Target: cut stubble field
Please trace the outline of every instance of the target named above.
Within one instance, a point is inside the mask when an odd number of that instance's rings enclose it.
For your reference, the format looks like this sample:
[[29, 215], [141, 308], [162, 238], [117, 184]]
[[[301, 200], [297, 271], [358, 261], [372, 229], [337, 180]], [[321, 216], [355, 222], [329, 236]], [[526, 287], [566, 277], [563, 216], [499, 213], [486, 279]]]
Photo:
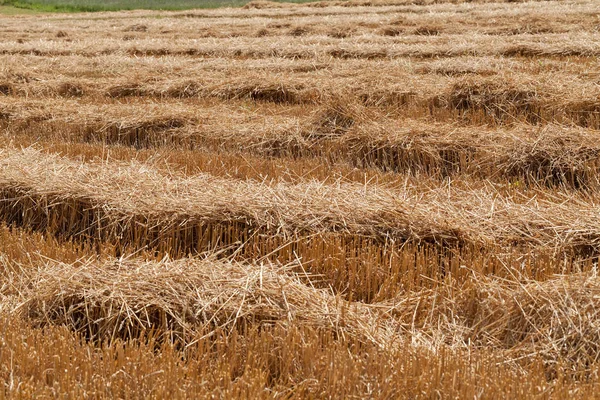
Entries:
[[0, 383], [0, 398], [595, 398], [600, 374], [600, 282], [596, 273], [600, 251], [600, 15], [594, 0], [530, 2], [351, 0], [298, 4], [257, 1], [236, 9], [165, 11], [140, 10], [112, 12], [0, 16]]

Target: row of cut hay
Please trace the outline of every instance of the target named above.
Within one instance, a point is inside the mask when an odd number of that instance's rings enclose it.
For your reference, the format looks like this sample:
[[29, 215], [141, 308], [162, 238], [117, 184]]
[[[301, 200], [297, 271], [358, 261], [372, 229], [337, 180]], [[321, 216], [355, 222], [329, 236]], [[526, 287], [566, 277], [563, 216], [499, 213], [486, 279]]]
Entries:
[[1, 120], [0, 124], [9, 138], [26, 136], [36, 138], [42, 142], [50, 140], [67, 144], [82, 143], [100, 143], [108, 145], [119, 145], [142, 149], [164, 147], [177, 148], [183, 150], [194, 150], [202, 147], [198, 141], [186, 134], [192, 126], [202, 129], [201, 123], [193, 126], [192, 121], [176, 116], [165, 116], [130, 119], [124, 118], [102, 118], [82, 119], [75, 121], [71, 118], [47, 115], [41, 115], [39, 119], [34, 116], [29, 116], [22, 119], [13, 115]]
[[[423, 18], [427, 20], [441, 18], [439, 15], [466, 19], [479, 16], [484, 17], [495, 17], [496, 21], [491, 21], [487, 18], [482, 20], [480, 24], [491, 24], [507, 19], [516, 14], [525, 14], [531, 16], [531, 22], [537, 22], [543, 17], [564, 21], [566, 16], [577, 15], [586, 15], [585, 11], [593, 10], [593, 2], [566, 3], [562, 2], [545, 2], [544, 7], [540, 7], [537, 1], [530, 2], [512, 1], [500, 1], [493, 7], [489, 7], [487, 0], [471, 2], [459, 1], [394, 1], [322, 1], [302, 3], [283, 3], [259, 0], [251, 2], [241, 10], [231, 11], [222, 11], [218, 13], [219, 17], [241, 18], [252, 16], [279, 18], [297, 16], [301, 17], [305, 16], [308, 8], [316, 16], [328, 15], [334, 12], [341, 16], [391, 14], [402, 14], [406, 18]], [[216, 17], [215, 13], [206, 13], [201, 10], [183, 14], [175, 13], [175, 17], [199, 18]], [[376, 6], [381, 9], [371, 9], [370, 6]]]
[[[517, 125], [509, 129], [465, 128], [447, 124], [434, 124], [411, 120], [389, 119], [372, 110], [356, 105], [333, 102], [315, 109], [302, 123], [298, 117], [284, 116], [257, 116], [231, 108], [212, 108], [199, 115], [193, 115], [173, 106], [147, 108], [143, 105], [82, 107], [75, 113], [66, 113], [72, 103], [65, 103], [62, 107], [21, 110], [18, 106], [2, 107], [0, 113], [7, 116], [2, 124], [10, 134], [32, 136], [32, 132], [44, 132], [44, 137], [74, 142], [117, 144], [139, 148], [165, 147], [189, 150], [222, 151], [238, 151], [259, 156], [315, 159], [331, 166], [341, 162], [362, 168], [376, 168], [383, 171], [440, 176], [463, 174], [486, 178], [515, 180], [520, 184], [550, 186], [562, 185], [573, 188], [593, 188], [597, 186], [598, 158], [597, 131], [551, 125], [540, 127]], [[228, 115], [221, 119], [214, 116], [221, 110]]]
[[395, 123], [391, 126], [386, 124], [368, 124], [340, 139], [348, 149], [349, 161], [360, 167], [376, 167], [386, 171], [421, 173], [436, 176], [450, 176], [462, 174], [488, 179], [514, 181], [518, 184], [548, 186], [560, 185], [572, 188], [595, 188], [598, 184], [597, 176], [599, 169], [600, 151], [597, 132], [551, 125], [539, 128], [522, 125], [518, 125], [510, 129], [464, 128], [434, 124], [421, 125], [417, 123], [402, 127]]
[[[260, 25], [252, 26], [231, 26], [215, 25], [202, 29], [201, 33], [196, 31], [191, 31], [191, 35], [206, 38], [226, 39], [233, 37], [279, 37], [283, 36], [302, 37], [309, 37], [322, 36], [339, 39], [356, 38], [366, 35], [377, 35], [407, 39], [414, 36], [462, 35], [475, 32], [489, 35], [506, 36], [551, 34], [562, 34], [571, 32], [594, 31], [594, 20], [574, 21], [561, 23], [541, 21], [530, 25], [516, 25], [511, 20], [496, 26], [481, 26], [465, 21], [466, 23], [445, 24], [439, 20], [429, 23], [419, 23], [399, 18], [386, 26], [378, 27], [376, 23], [386, 24], [386, 20], [379, 20], [372, 24], [362, 21], [354, 25], [351, 19], [335, 24], [321, 25], [317, 22], [311, 21], [304, 23], [268, 23], [264, 28]], [[124, 35], [121, 40], [126, 41], [140, 40], [155, 34], [145, 32]], [[148, 54], [155, 55], [160, 53], [156, 51]], [[183, 29], [177, 31], [183, 33]], [[166, 53], [162, 50], [160, 54]]]
[[406, 338], [419, 345], [437, 349], [442, 345], [474, 351], [496, 351], [503, 355], [506, 363], [524, 365], [542, 359], [550, 379], [556, 378], [555, 374], [566, 371], [581, 380], [600, 356], [597, 302], [600, 285], [594, 273], [558, 277], [542, 282], [475, 277], [461, 286], [452, 284], [451, 279], [435, 288], [420, 292], [404, 293], [393, 300], [369, 305], [342, 300], [326, 289], [316, 289], [310, 285], [310, 277], [296, 275], [286, 268], [268, 264], [252, 265], [209, 258], [153, 262], [120, 259], [72, 265], [51, 261], [42, 264], [10, 305], [9, 313], [19, 315], [38, 326], [64, 325], [93, 341], [106, 342], [149, 335], [157, 339], [189, 344], [202, 337], [210, 337], [223, 331], [247, 334], [258, 326], [308, 327], [331, 333], [340, 339], [372, 344], [389, 349], [404, 345]]
[[549, 121], [553, 121], [587, 127], [594, 129], [600, 129], [600, 103], [596, 95], [586, 99], [573, 99], [564, 101], [541, 91], [533, 85], [513, 84], [491, 80], [477, 81], [468, 80], [456, 83], [446, 95], [440, 97], [439, 101], [445, 103], [446, 107], [460, 111], [463, 117], [469, 118], [469, 113], [481, 112], [499, 122], [510, 123], [516, 120], [524, 120], [529, 123], [538, 124]]
[[90, 97], [105, 96], [111, 99], [128, 100], [138, 98], [157, 98], [171, 103], [175, 99], [218, 99], [226, 102], [239, 100], [286, 105], [310, 104], [314, 105], [339, 104], [358, 102], [368, 107], [382, 109], [395, 114], [410, 117], [432, 117], [438, 120], [459, 119], [462, 123], [508, 125], [522, 122], [536, 124], [556, 123], [581, 126], [592, 129], [600, 129], [600, 105], [596, 89], [588, 84], [580, 82], [566, 92], [533, 81], [532, 77], [512, 82], [500, 82], [494, 79], [464, 79], [430, 78], [427, 85], [418, 88], [415, 75], [408, 78], [411, 82], [401, 88], [394, 84], [378, 82], [374, 77], [370, 78], [372, 84], [344, 78], [325, 80], [320, 79], [312, 80], [308, 77], [293, 77], [289, 79], [273, 78], [260, 79], [249, 76], [245, 79], [188, 80], [163, 82], [127, 82], [116, 84], [110, 81], [102, 83], [108, 87], [84, 89], [84, 85], [76, 82], [60, 82], [48, 84], [5, 84], [8, 94], [22, 96], [45, 97], [49, 95], [68, 98], [88, 93]]
[[[456, 277], [460, 276], [461, 270], [458, 266], [467, 261], [481, 272], [502, 276], [503, 269], [495, 258], [479, 249], [454, 253], [431, 246], [406, 245], [398, 247], [392, 245], [378, 246], [364, 238], [335, 235], [326, 235], [315, 237], [305, 237], [292, 241], [285, 241], [275, 237], [263, 237], [246, 244], [244, 249], [238, 248], [234, 255], [239, 260], [257, 259], [261, 262], [295, 263], [291, 270], [306, 278], [310, 272], [310, 286], [330, 289], [344, 298], [372, 302], [390, 298], [405, 290], [418, 290], [428, 287], [448, 273], [453, 272]], [[0, 225], [0, 259], [7, 261], [0, 269], [1, 295], [5, 297], [18, 294], [38, 270], [37, 263], [45, 263], [48, 259], [61, 260], [76, 265], [124, 252], [113, 244], [105, 242], [62, 241], [44, 232], [38, 232]], [[542, 279], [547, 273], [556, 272], [559, 262], [539, 257], [522, 273]], [[574, 267], [578, 270], [586, 270], [590, 267], [574, 259], [558, 268], [562, 272]], [[146, 259], [155, 258], [155, 252], [145, 252]], [[140, 249], [132, 248], [125, 251], [140, 254]], [[227, 254], [221, 250], [218, 255]]]
[[533, 82], [501, 82], [494, 79], [460, 79], [443, 90], [439, 94], [423, 95], [416, 91], [387, 89], [381, 90], [356, 90], [358, 100], [366, 106], [383, 108], [410, 117], [427, 117], [442, 121], [457, 120], [464, 124], [479, 125], [483, 124], [506, 125], [525, 123], [540, 125], [552, 123], [578, 126], [596, 130], [600, 129], [600, 103], [596, 94], [584, 95], [580, 97], [542, 87]]
[[[327, 24], [322, 24], [321, 16], [315, 15], [294, 16], [294, 23], [276, 19], [264, 18], [249, 24], [236, 19], [213, 21], [200, 27], [189, 19], [175, 19], [161, 18], [151, 22], [138, 18], [139, 24], [128, 25], [123, 23], [118, 25], [113, 21], [110, 27], [97, 20], [92, 29], [84, 30], [65, 25], [57, 24], [34, 35], [15, 29], [6, 32], [5, 40], [22, 44], [40, 40], [72, 44], [74, 40], [83, 41], [90, 41], [93, 36], [100, 38], [109, 36], [119, 43], [125, 43], [153, 38], [163, 41], [171, 39], [176, 40], [183, 36], [189, 39], [226, 39], [244, 37], [248, 38], [255, 37], [269, 38], [289, 36], [293, 37], [339, 39], [371, 37], [376, 35], [400, 38], [405, 41], [421, 37], [448, 35], [466, 35], [480, 34], [500, 36], [512, 36], [535, 35], [543, 39], [543, 34], [592, 33], [597, 32], [596, 21], [590, 13], [585, 12], [585, 7], [581, 7], [577, 10], [572, 10], [558, 22], [552, 12], [544, 12], [538, 17], [531, 15], [531, 20], [526, 26], [504, 15], [492, 22], [482, 19], [483, 12], [475, 13], [446, 12], [442, 16], [429, 13], [398, 13], [396, 9], [388, 13], [369, 13], [346, 15], [330, 13]], [[114, 37], [114, 31], [122, 31], [122, 37]], [[113, 31], [107, 36], [107, 30]]]
[[[40, 40], [73, 45], [74, 41], [90, 41], [94, 38], [112, 38], [117, 42], [128, 42], [153, 38], [163, 41], [189, 39], [290, 36], [295, 37], [325, 36], [338, 39], [370, 37], [377, 35], [415, 39], [411, 36], [461, 35], [466, 36], [476, 34], [499, 35], [535, 35], [543, 39], [542, 35], [566, 33], [593, 33], [597, 31], [597, 22], [593, 14], [594, 8], [588, 3], [571, 4], [568, 8], [561, 2], [553, 2], [552, 6], [541, 9], [526, 7], [520, 9], [501, 7], [486, 8], [474, 7], [461, 10], [457, 7], [444, 9], [441, 13], [429, 12], [407, 12], [407, 8], [389, 7], [378, 10], [366, 10], [351, 12], [342, 8], [329, 11], [312, 9], [318, 13], [297, 12], [277, 15], [253, 15], [250, 24], [243, 14], [239, 17], [210, 18], [199, 27], [193, 16], [187, 17], [162, 15], [158, 18], [142, 18], [95, 20], [94, 25], [85, 29], [60, 21], [45, 22], [45, 26], [32, 34], [33, 29], [27, 30], [18, 25], [9, 24], [14, 29], [7, 29], [5, 39], [10, 42], [25, 43]], [[514, 16], [525, 12], [528, 19], [527, 24], [520, 23]], [[327, 24], [322, 23], [323, 16], [328, 18]], [[27, 26], [35, 26], [37, 21], [33, 21]]]
[[213, 151], [209, 149], [184, 150], [171, 147], [153, 148], [139, 148], [117, 145], [108, 146], [101, 142], [66, 142], [44, 139], [23, 135], [0, 138], [1, 145], [25, 148], [34, 146], [45, 153], [58, 154], [68, 158], [86, 162], [114, 162], [135, 160], [151, 164], [156, 170], [169, 174], [179, 174], [183, 177], [206, 173], [218, 177], [233, 179], [278, 182], [299, 183], [315, 180], [328, 184], [342, 182], [376, 182], [383, 186], [397, 186], [398, 178], [397, 173], [389, 173], [376, 169], [361, 169], [344, 162], [333, 164], [323, 162], [318, 158], [266, 157], [262, 155], [223, 148]]
[[[166, 66], [155, 60], [132, 60], [126, 57], [104, 57], [98, 66], [75, 57], [59, 62], [60, 68], [77, 70], [72, 73], [83, 77], [47, 75], [38, 69], [54, 67], [45, 59], [31, 60], [24, 56], [17, 61], [35, 64], [37, 69], [16, 71], [20, 64], [6, 60], [10, 67], [1, 82], [6, 86], [6, 93], [31, 98], [51, 96], [67, 97], [103, 97], [125, 99], [136, 97], [147, 97], [164, 99], [201, 98], [231, 100], [240, 99], [287, 104], [325, 103], [334, 100], [358, 99], [366, 105], [394, 108], [419, 108], [428, 111], [479, 109], [488, 114], [489, 120], [504, 123], [528, 117], [531, 122], [561, 121], [585, 124], [584, 118], [594, 112], [598, 91], [593, 82], [593, 74], [586, 72], [586, 62], [550, 63], [540, 70], [529, 62], [517, 63], [504, 60], [470, 58], [450, 62], [446, 60], [424, 63], [412, 68], [400, 68], [395, 62], [320, 62], [322, 68], [309, 73], [291, 72], [298, 63], [301, 69], [307, 68], [306, 62], [286, 62], [286, 69], [273, 62], [240, 61], [229, 65], [220, 60], [209, 60], [206, 67], [200, 70], [187, 60], [179, 70], [172, 65], [176, 60], [165, 60]], [[422, 69], [460, 71], [468, 67], [477, 70], [477, 64], [481, 64], [482, 71], [498, 69], [503, 77], [460, 79], [429, 73], [424, 75]], [[124, 64], [120, 78], [106, 75], [101, 68], [111, 68], [111, 59]], [[170, 78], [143, 78], [143, 73], [151, 74], [161, 67]], [[71, 66], [73, 62], [85, 65], [93, 71]], [[391, 75], [388, 80], [381, 77], [381, 69]], [[83, 78], [88, 74], [94, 75], [95, 79]]]
[[[415, 15], [427, 14], [422, 18], [435, 18], [440, 15], [463, 16], [467, 18], [474, 16], [496, 17], [501, 20], [516, 14], [531, 14], [533, 20], [537, 21], [539, 17], [546, 16], [560, 20], [560, 17], [583, 14], [587, 11], [594, 10], [594, 4], [590, 1], [573, 3], [555, 2], [544, 2], [544, 7], [540, 7], [538, 2], [499, 2], [493, 7], [487, 6], [488, 1], [475, 2], [449, 1], [408, 3], [404, 4], [391, 2], [389, 3], [374, 1], [365, 2], [361, 1], [331, 1], [299, 3], [285, 3], [262, 1], [253, 1], [246, 7], [239, 9], [200, 10], [186, 11], [185, 13], [177, 12], [168, 15], [177, 18], [219, 18], [219, 21], [235, 21], [239, 23], [245, 19], [253, 17], [280, 19], [287, 17], [303, 17], [307, 15], [318, 17], [333, 14], [343, 17], [358, 15], [404, 14], [408, 17]], [[369, 8], [370, 5], [379, 6], [377, 9]]]
[[[333, 46], [314, 48], [283, 49], [279, 48], [266, 49], [250, 48], [242, 48], [227, 50], [221, 48], [197, 47], [178, 50], [166, 48], [135, 47], [125, 50], [125, 54], [134, 57], [163, 57], [167, 56], [184, 57], [247, 59], [265, 59], [269, 58], [298, 59], [330, 58], [345, 60], [359, 59], [368, 60], [378, 60], [412, 58], [418, 59], [451, 58], [467, 56], [526, 57], [576, 57], [591, 58], [596, 57], [600, 54], [600, 50], [594, 47], [581, 47], [574, 45], [568, 45], [549, 47], [543, 45], [526, 43], [482, 50], [478, 45], [455, 47], [428, 45], [413, 46], [405, 45], [404, 48], [398, 45], [392, 48], [383, 45], [379, 46], [371, 46], [367, 49], [360, 47], [347, 47]], [[0, 54], [9, 55], [31, 55], [53, 57], [75, 55], [90, 57], [101, 55], [119, 54], [120, 50], [106, 50], [100, 53], [81, 52], [71, 52], [64, 50], [52, 50], [24, 49], [22, 50], [0, 50]]]
[[[368, 23], [363, 16], [357, 23], [350, 19], [340, 22], [323, 25], [318, 21], [308, 21], [303, 24], [296, 24], [276, 22], [241, 26], [216, 24], [196, 30], [181, 28], [164, 33], [160, 32], [126, 33], [120, 38], [113, 38], [114, 44], [121, 44], [127, 47], [127, 52], [122, 54], [157, 57], [166, 56], [196, 56], [215, 57], [221, 55], [234, 58], [243, 58], [242, 55], [248, 55], [252, 58], [264, 58], [266, 52], [254, 51], [247, 53], [236, 52], [228, 53], [208, 47], [171, 50], [165, 45], [159, 48], [147, 46], [148, 38], [155, 38], [160, 41], [176, 40], [187, 33], [186, 38], [224, 40], [235, 38], [253, 39], [258, 38], [275, 39], [292, 38], [321, 39], [327, 42], [329, 49], [328, 55], [341, 58], [374, 59], [383, 58], [389, 54], [390, 58], [397, 58], [406, 55], [426, 59], [431, 58], [431, 52], [420, 52], [414, 49], [392, 52], [370, 52], [353, 50], [347, 53], [338, 53], [346, 48], [335, 49], [336, 42], [343, 44], [343, 39], [361, 39], [368, 36], [375, 43], [380, 36], [382, 41], [391, 37], [397, 40], [392, 45], [402, 42], [409, 43], [420, 39], [424, 42], [431, 37], [467, 37], [472, 34], [494, 36], [499, 40], [525, 39], [532, 35], [542, 39], [544, 34], [559, 35], [581, 33], [594, 34], [596, 30], [593, 20], [560, 23], [546, 22], [523, 26], [510, 21], [493, 26], [472, 24], [472, 21], [462, 21], [453, 25], [440, 20], [430, 23], [419, 23], [399, 18], [391, 21], [387, 18], [371, 18], [374, 23]], [[26, 50], [12, 51], [6, 49], [2, 54], [43, 56], [53, 55], [63, 57], [69, 55], [69, 51], [56, 49], [44, 51], [30, 46], [41, 40], [52, 42], [58, 45], [73, 44], [73, 39], [57, 39], [56, 34], [67, 34], [63, 31], [53, 32], [49, 31], [36, 35], [35, 39], [22, 39], [26, 34], [16, 31], [6, 36], [6, 41], [30, 45]], [[509, 57], [538, 55], [552, 57], [562, 53], [539, 50], [541, 46], [524, 45], [520, 46], [506, 46], [501, 54], [488, 51], [471, 50], [468, 54], [503, 56]], [[293, 58], [310, 59], [309, 51], [293, 53], [289, 50], [282, 52], [272, 50], [267, 54], [281, 55], [287, 59]], [[563, 49], [563, 54], [593, 56], [591, 52], [575, 47]], [[77, 31], [68, 35], [78, 40], [91, 42], [91, 32]], [[117, 49], [105, 49], [97, 55], [108, 55], [118, 53]], [[440, 55], [453, 58], [462, 51], [457, 49], [453, 52]], [[91, 54], [82, 49], [74, 54], [86, 56]], [[131, 45], [136, 43], [145, 44], [143, 49]], [[98, 30], [95, 35], [104, 36], [104, 32]], [[317, 57], [323, 56], [323, 52], [317, 52]], [[573, 18], [583, 18], [579, 14]]]
[[[363, 35], [362, 40], [342, 42], [338, 39], [323, 35], [307, 36], [307, 40], [300, 40], [292, 36], [226, 38], [217, 40], [219, 44], [205, 39], [203, 44], [179, 39], [169, 46], [145, 39], [129, 42], [116, 49], [113, 41], [113, 53], [126, 54], [132, 56], [162, 57], [169, 56], [246, 59], [280, 58], [287, 59], [323, 59], [329, 57], [336, 59], [395, 59], [409, 57], [418, 59], [451, 58], [463, 56], [528, 57], [595, 57], [598, 53], [598, 35], [596, 31], [559, 34], [498, 36], [477, 33], [450, 35], [410, 35], [399, 38], [370, 33]], [[23, 45], [6, 47], [6, 54], [22, 54], [41, 49]], [[57, 51], [62, 57], [66, 54], [60, 45], [48, 46], [47, 52]], [[89, 48], [74, 49], [73, 54], [90, 55], [93, 50]]]
[[[534, 185], [564, 185], [575, 188], [596, 186], [600, 149], [598, 145], [598, 131], [588, 131], [551, 125], [538, 128], [525, 125], [518, 125], [510, 129], [469, 128], [407, 120], [394, 121], [375, 116], [366, 109], [346, 104], [333, 103], [316, 112], [303, 133], [315, 155], [331, 159], [342, 157], [347, 161], [359, 167], [374, 167], [387, 171], [417, 173], [447, 176], [458, 172], [485, 178], [518, 179]], [[296, 151], [297, 145], [290, 149]]]
[[[482, 276], [463, 266], [447, 272], [446, 278], [430, 289], [418, 292], [404, 291], [393, 300], [370, 305], [342, 300], [328, 290], [316, 289], [309, 283], [316, 277], [302, 272], [295, 266], [277, 267], [271, 264], [244, 264], [215, 258], [149, 261], [124, 258], [105, 261], [79, 261], [75, 264], [66, 264], [41, 257], [20, 257], [21, 263], [3, 257], [13, 248], [3, 243], [0, 276], [3, 314], [18, 314], [37, 326], [65, 325], [88, 339], [105, 343], [148, 335], [156, 339], [189, 343], [204, 337], [218, 337], [219, 332], [250, 334], [257, 327], [306, 327], [328, 332], [343, 340], [350, 340], [389, 348], [403, 343], [408, 338], [419, 345], [434, 348], [446, 345], [456, 349], [468, 349], [473, 352], [494, 351], [502, 355], [505, 363], [525, 365], [542, 358], [549, 378], [556, 379], [556, 373], [568, 371], [576, 379], [583, 379], [595, 363], [599, 350], [597, 344], [597, 293], [600, 288], [595, 272], [557, 277], [542, 282], [524, 279], [516, 270], [510, 279], [501, 280]], [[455, 273], [466, 272], [472, 278], [455, 280]], [[2, 231], [2, 235], [11, 239], [11, 234]]]
[[[408, 58], [420, 59], [453, 58], [465, 56], [524, 57], [560, 58], [567, 57], [594, 58], [600, 53], [598, 32], [573, 32], [564, 34], [498, 36], [476, 33], [469, 35], [443, 35], [431, 36], [411, 35], [402, 38], [378, 35], [373, 33], [364, 35], [362, 40], [344, 42], [327, 35], [317, 35], [304, 37], [282, 36], [185, 39], [181, 38], [142, 38], [135, 40], [117, 40], [113, 37], [89, 38], [76, 42], [64, 43], [60, 41], [7, 42], [0, 45], [0, 55], [13, 56], [61, 57], [80, 56], [86, 58], [114, 56], [165, 58], [178, 57], [187, 58], [268, 59], [274, 58], [324, 61], [331, 58], [341, 60], [390, 60]], [[448, 44], [454, 38], [454, 43]]]
[[307, 88], [302, 85], [289, 86], [283, 83], [250, 83], [239, 85], [223, 85], [219, 87], [208, 87], [195, 82], [184, 82], [158, 91], [154, 88], [141, 85], [117, 85], [107, 89], [106, 96], [114, 98], [132, 97], [187, 98], [215, 98], [225, 100], [237, 100], [244, 99], [262, 102], [270, 102], [278, 104], [292, 104], [315, 103], [320, 99], [319, 90]]
[[568, 249], [594, 254], [600, 243], [600, 223], [595, 209], [596, 197], [594, 193], [576, 193], [551, 189], [520, 189], [467, 179], [444, 183], [404, 177], [404, 187], [392, 189], [372, 183], [361, 184], [347, 183], [327, 184], [316, 181], [295, 184], [246, 181], [216, 178], [206, 174], [185, 178], [160, 173], [150, 165], [139, 163], [80, 163], [29, 149], [21, 150], [4, 149], [0, 163], [0, 185], [2, 189], [1, 216], [8, 222], [69, 236], [76, 235], [140, 248], [146, 245], [178, 253], [203, 249], [210, 244], [243, 242], [252, 237], [267, 234], [291, 238], [308, 234], [336, 233], [369, 237], [377, 241], [406, 241], [447, 244], [496, 244], [502, 246], [533, 246], [541, 248]]
[[47, 97], [78, 98], [84, 96], [93, 96], [104, 95], [109, 98], [118, 99], [125, 99], [135, 97], [147, 97], [165, 99], [186, 99], [190, 98], [211, 99], [218, 99], [227, 101], [246, 100], [279, 104], [313, 104], [322, 101], [322, 92], [316, 88], [308, 87], [304, 83], [268, 82], [251, 82], [253, 79], [245, 79], [245, 82], [235, 82], [231, 84], [224, 82], [216, 83], [185, 80], [180, 82], [172, 83], [165, 87], [158, 87], [152, 84], [130, 83], [116, 84], [104, 89], [97, 90], [92, 86], [88, 86], [89, 82], [83, 83], [74, 81], [54, 82], [27, 82], [16, 83], [6, 82], [0, 83], [0, 95], [32, 98]]
[[466, 0], [373, 0], [326, 1], [320, 1], [301, 3], [283, 3], [266, 0], [253, 0], [246, 4], [243, 8], [248, 10], [253, 9], [288, 9], [307, 8], [350, 7], [374, 7], [397, 6], [439, 7], [441, 5], [449, 4], [456, 5], [471, 4], [475, 5], [491, 3], [511, 3], [512, 6], [515, 3], [525, 3], [525, 1], [519, 1], [507, 0], [503, 1], [489, 0], [478, 0], [474, 1]]
[[[362, 168], [374, 167], [387, 171], [446, 176], [459, 173], [486, 178], [518, 180], [531, 185], [563, 185], [574, 188], [594, 187], [598, 184], [597, 175], [599, 164], [598, 131], [588, 131], [551, 125], [538, 128], [525, 125], [518, 125], [510, 129], [468, 128], [409, 120], [390, 120], [375, 115], [367, 109], [346, 104], [331, 103], [316, 112], [302, 133], [306, 141], [304, 145], [317, 156], [332, 160], [341, 159]], [[297, 143], [290, 147], [291, 156], [305, 156], [306, 151]]]
[[554, 378], [556, 373], [563, 368], [584, 378], [587, 369], [600, 358], [600, 320], [599, 305], [600, 281], [594, 270], [584, 274], [560, 275], [543, 282], [525, 279], [516, 273], [512, 279], [504, 280], [473, 274], [472, 279], [462, 285], [446, 284], [434, 289], [397, 298], [393, 314], [400, 320], [403, 327], [417, 341], [441, 341], [454, 346], [472, 345], [478, 348], [495, 348], [503, 350], [507, 361], [537, 358], [544, 359], [550, 377]]
[[[373, 303], [393, 298], [402, 293], [414, 292], [436, 287], [444, 283], [449, 275], [457, 284], [472, 280], [473, 271], [481, 275], [512, 279], [516, 273], [525, 278], [542, 281], [557, 273], [564, 274], [586, 272], [594, 269], [594, 258], [549, 253], [545, 251], [525, 253], [518, 251], [503, 253], [502, 249], [476, 246], [465, 246], [461, 248], [443, 248], [434, 245], [400, 244], [388, 243], [383, 245], [361, 237], [330, 234], [325, 235], [300, 237], [291, 241], [273, 236], [257, 236], [243, 246], [234, 246], [235, 252], [220, 249], [219, 255], [231, 254], [237, 260], [246, 261], [282, 263], [294, 263], [294, 268], [289, 270], [304, 276], [310, 273], [310, 285], [319, 288], [326, 288], [345, 299]], [[97, 241], [87, 242], [78, 237], [76, 241], [63, 241], [46, 232], [33, 232], [29, 229], [9, 228], [3, 224], [0, 228], [0, 258], [10, 261], [0, 271], [4, 283], [0, 292], [2, 296], [14, 295], [38, 269], [35, 264], [49, 259], [60, 260], [78, 265], [89, 260], [102, 260], [119, 253], [143, 255], [147, 259], [153, 259], [158, 255], [153, 251], [146, 251], [133, 247], [127, 249], [119, 248], [113, 243]], [[228, 243], [220, 242], [209, 248], [216, 249]], [[34, 266], [30, 269], [20, 267], [25, 264]]]
[[337, 335], [350, 337], [382, 346], [392, 345], [394, 325], [387, 325], [386, 318], [371, 307], [363, 304], [346, 302], [325, 289], [316, 289], [301, 282], [299, 277], [289, 272], [287, 267], [277, 267], [269, 264], [251, 265], [208, 258], [203, 260], [185, 259], [175, 261], [147, 262], [136, 260], [114, 260], [103, 263], [91, 262], [76, 266], [54, 262], [42, 266], [24, 291], [21, 305], [14, 311], [39, 325], [65, 325], [89, 339], [101, 342], [137, 338], [149, 333], [160, 340], [168, 339], [187, 344], [202, 335], [211, 335], [220, 330], [245, 330], [257, 325], [297, 324], [328, 330]]
[[552, 372], [561, 361], [581, 369], [594, 364], [600, 352], [598, 342], [598, 278], [593, 274], [562, 276], [544, 282], [528, 281], [523, 283], [486, 278], [472, 280], [459, 289], [448, 283], [421, 293], [406, 293], [389, 302], [370, 305], [342, 300], [326, 289], [314, 289], [306, 276], [297, 276], [286, 267], [276, 267], [270, 264], [252, 265], [208, 258], [203, 260], [185, 259], [176, 261], [146, 262], [138, 260], [115, 260], [74, 265], [52, 262], [42, 265], [23, 289], [13, 311], [39, 325], [65, 325], [89, 339], [99, 341], [136, 338], [148, 333], [157, 338], [189, 343], [202, 335], [211, 335], [220, 330], [244, 332], [258, 325], [300, 325], [329, 330], [339, 336], [388, 347], [402, 343], [402, 335], [408, 334], [424, 345], [442, 342], [452, 346], [497, 349], [503, 350], [506, 357], [545, 360]]
[[[0, 82], [13, 85], [17, 92], [30, 97], [55, 94], [61, 84], [77, 86], [87, 94], [103, 94], [111, 87], [120, 85], [146, 88], [158, 93], [167, 93], [169, 88], [182, 87], [192, 84], [191, 89], [226, 86], [234, 87], [252, 83], [274, 85], [280, 83], [290, 87], [297, 85], [333, 89], [348, 85], [354, 90], [370, 87], [379, 91], [396, 87], [405, 90], [436, 95], [441, 87], [450, 87], [461, 80], [448, 78], [464, 76], [487, 76], [493, 83], [493, 77], [501, 77], [512, 86], [536, 87], [539, 92], [564, 93], [566, 97], [575, 99], [586, 96], [594, 90], [594, 73], [590, 71], [594, 60], [583, 58], [549, 59], [538, 60], [526, 58], [467, 57], [415, 60], [408, 64], [392, 60], [347, 60], [343, 62], [329, 58], [312, 60], [266, 59], [206, 59], [200, 64], [192, 58], [134, 58], [122, 55], [112, 55], [93, 59], [74, 56], [55, 59], [26, 56], [0, 57], [7, 68], [0, 75]], [[388, 79], [381, 79], [384, 72]]]

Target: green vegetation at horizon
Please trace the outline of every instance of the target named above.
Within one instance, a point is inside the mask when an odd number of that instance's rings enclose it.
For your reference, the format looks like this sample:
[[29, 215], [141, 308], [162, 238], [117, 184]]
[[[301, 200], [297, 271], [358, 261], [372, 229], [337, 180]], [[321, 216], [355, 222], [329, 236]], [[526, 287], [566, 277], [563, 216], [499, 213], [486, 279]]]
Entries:
[[32, 9], [18, 8], [11, 5], [6, 5], [6, 3], [1, 1], [0, 2], [0, 15], [20, 15], [35, 14], [40, 12], [35, 10]]

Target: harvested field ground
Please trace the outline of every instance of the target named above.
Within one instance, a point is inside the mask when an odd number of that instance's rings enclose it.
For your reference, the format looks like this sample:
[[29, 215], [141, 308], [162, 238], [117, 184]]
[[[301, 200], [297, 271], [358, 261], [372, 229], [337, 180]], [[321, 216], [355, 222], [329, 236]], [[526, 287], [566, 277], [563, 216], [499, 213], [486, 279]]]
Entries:
[[595, 398], [600, 380], [600, 77], [600, 11], [594, 0], [528, 2], [352, 0], [299, 4], [253, 2], [239, 9], [147, 11], [0, 16], [0, 384], [0, 398]]

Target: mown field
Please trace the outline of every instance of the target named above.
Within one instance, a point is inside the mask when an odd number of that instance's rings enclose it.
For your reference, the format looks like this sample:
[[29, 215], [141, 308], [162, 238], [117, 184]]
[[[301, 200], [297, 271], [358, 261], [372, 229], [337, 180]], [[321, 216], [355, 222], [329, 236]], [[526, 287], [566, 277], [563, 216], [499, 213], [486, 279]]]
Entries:
[[[0, 0], [0, 13], [1, 11], [1, 6], [12, 7], [25, 11], [28, 10], [36, 12], [88, 12], [111, 11], [134, 10], [142, 9], [151, 10], [182, 10], [206, 8], [231, 7], [242, 6], [249, 2], [246, 0]], [[298, 0], [301, 2], [307, 0]]]
[[595, 0], [524, 2], [354, 0], [299, 4], [254, 2], [237, 9], [0, 16], [0, 360], [1, 398], [597, 398], [600, 369], [600, 131], [600, 11]]

